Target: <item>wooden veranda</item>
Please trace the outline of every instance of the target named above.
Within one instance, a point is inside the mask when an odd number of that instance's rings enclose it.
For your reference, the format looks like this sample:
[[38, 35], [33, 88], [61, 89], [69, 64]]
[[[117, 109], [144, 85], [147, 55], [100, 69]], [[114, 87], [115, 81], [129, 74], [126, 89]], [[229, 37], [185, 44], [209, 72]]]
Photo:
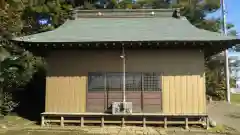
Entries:
[[169, 115], [157, 113], [132, 113], [131, 115], [127, 114], [118, 114], [114, 115], [106, 113], [55, 113], [47, 112], [41, 114], [41, 126], [45, 126], [47, 124], [51, 123], [55, 123], [61, 126], [62, 127], [69, 124], [73, 124], [78, 125], [82, 127], [86, 125], [98, 125], [102, 127], [107, 124], [108, 125], [116, 124], [121, 126], [132, 125], [140, 125], [144, 127], [148, 125], [153, 125], [158, 126], [160, 125], [166, 128], [170, 125], [185, 125], [185, 129], [189, 129], [189, 125], [201, 125], [208, 130], [209, 126], [209, 121], [207, 113], [206, 115], [202, 114], [198, 115], [194, 114], [184, 115]]

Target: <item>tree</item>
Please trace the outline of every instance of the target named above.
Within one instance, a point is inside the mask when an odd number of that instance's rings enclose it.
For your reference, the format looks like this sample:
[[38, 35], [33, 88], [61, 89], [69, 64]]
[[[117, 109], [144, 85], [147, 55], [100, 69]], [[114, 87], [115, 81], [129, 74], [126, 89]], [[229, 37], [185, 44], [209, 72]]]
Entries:
[[[206, 14], [214, 12], [219, 9], [220, 5], [220, 1], [218, 0], [209, 0], [201, 1], [197, 0], [193, 0], [189, 3], [186, 3], [183, 5], [184, 7], [181, 12], [183, 15], [187, 17], [190, 22], [194, 25], [199, 28], [204, 29], [215, 32], [221, 32], [222, 22], [222, 20], [218, 18], [217, 19], [213, 18], [209, 19], [206, 19]], [[209, 58], [207, 59], [206, 60], [205, 68], [206, 76], [206, 90], [207, 94], [215, 98], [216, 99], [221, 100], [226, 99], [226, 84], [224, 71], [224, 63], [223, 59], [216, 60]], [[229, 34], [236, 34], [236, 31], [233, 29], [231, 29], [235, 26], [231, 24], [228, 24], [227, 27]], [[234, 85], [234, 78], [230, 79], [232, 85]], [[224, 56], [219, 56], [222, 57]]]
[[21, 17], [25, 6], [21, 1], [17, 2], [10, 0], [6, 2], [1, 1], [1, 8], [0, 13], [1, 17], [0, 28], [0, 114], [5, 115], [14, 109], [18, 104], [13, 98], [12, 95], [18, 89], [23, 87], [30, 81], [32, 76], [38, 69], [44, 65], [42, 58], [34, 56], [33, 54], [21, 48], [9, 41], [12, 37], [22, 35], [23, 22]]
[[[207, 14], [212, 13], [216, 11], [220, 8], [220, 0], [178, 0], [174, 3], [173, 1], [169, 6], [169, 2], [165, 3], [167, 1], [163, 1], [147, 0], [142, 0], [137, 2], [141, 5], [141, 7], [146, 4], [151, 6], [154, 8], [171, 7], [175, 7], [181, 8], [181, 15], [186, 17], [192, 24], [201, 29], [203, 29], [215, 32], [221, 32], [222, 22], [223, 21], [219, 18], [206, 18]], [[226, 95], [226, 87], [224, 69], [224, 63], [223, 59], [218, 60], [214, 60], [210, 58], [208, 58], [205, 65], [206, 67], [206, 84], [207, 94], [214, 97], [216, 99], [221, 99], [219, 100], [225, 99]], [[236, 31], [232, 28], [235, 26], [232, 24], [227, 24], [228, 33], [232, 35], [236, 35]], [[234, 85], [234, 78], [231, 79], [231, 84]], [[222, 57], [224, 56], [220, 56], [218, 57]]]
[[[29, 34], [41, 32], [45, 31], [52, 30], [64, 23], [70, 16], [71, 13], [70, 12], [72, 8], [72, 5], [69, 4], [64, 1], [56, 0], [44, 0], [40, 2], [42, 3], [38, 3], [32, 4], [34, 3], [29, 4], [26, 7], [22, 16], [22, 19], [24, 23], [25, 28], [23, 30], [24, 33]], [[43, 25], [39, 23], [40, 18], [41, 19], [47, 19], [48, 21], [48, 23]]]
[[18, 104], [13, 98], [12, 95], [16, 90], [24, 88], [24, 86], [28, 84], [32, 78], [33, 74], [37, 72], [40, 68], [44, 68], [44, 61], [41, 57], [37, 57], [35, 56], [31, 53], [21, 48], [5, 39], [1, 39], [0, 56], [0, 114], [5, 115], [12, 111]]
[[[7, 114], [15, 108], [19, 104], [13, 99], [12, 95], [16, 90], [21, 89], [30, 82], [34, 74], [40, 69], [44, 69], [45, 65], [44, 59], [40, 57], [34, 55], [30, 52], [20, 47], [9, 40], [10, 39], [16, 36], [20, 36], [34, 33], [43, 31], [50, 30], [57, 27], [63, 23], [69, 17], [69, 13], [71, 9], [71, 5], [70, 5], [63, 0], [22, 0], [18, 1], [12, 0], [0, 0], [0, 64], [0, 113], [4, 115]], [[49, 16], [51, 19], [50, 25], [39, 25], [38, 18], [43, 16]]]

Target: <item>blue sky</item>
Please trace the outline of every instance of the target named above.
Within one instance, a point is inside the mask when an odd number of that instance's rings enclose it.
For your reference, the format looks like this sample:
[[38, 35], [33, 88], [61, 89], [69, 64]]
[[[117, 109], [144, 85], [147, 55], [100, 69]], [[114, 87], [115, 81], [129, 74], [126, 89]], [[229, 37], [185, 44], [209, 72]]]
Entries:
[[[226, 16], [227, 14], [227, 19], [226, 17], [227, 22], [231, 23], [235, 25], [235, 29], [237, 30], [239, 36], [240, 34], [239, 35], [240, 31], [240, 0], [225, 0], [226, 9], [227, 13]], [[220, 10], [216, 12], [209, 15], [208, 17], [220, 17], [221, 15], [221, 14]]]

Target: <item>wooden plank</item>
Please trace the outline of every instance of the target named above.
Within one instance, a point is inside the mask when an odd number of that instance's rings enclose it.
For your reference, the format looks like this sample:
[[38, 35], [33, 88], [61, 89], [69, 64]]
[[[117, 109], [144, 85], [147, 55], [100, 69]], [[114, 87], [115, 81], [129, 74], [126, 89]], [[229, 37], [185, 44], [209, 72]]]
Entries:
[[87, 124], [92, 124], [96, 123], [97, 124], [101, 124], [102, 122], [98, 120], [84, 120], [84, 123]]
[[146, 127], [146, 117], [143, 117], [143, 127]]
[[174, 78], [175, 83], [174, 81], [175, 85], [174, 84], [175, 88], [174, 86], [175, 91], [174, 89], [175, 93], [175, 113], [177, 114], [181, 114], [181, 109], [182, 99], [181, 95], [182, 91], [181, 86], [182, 85], [181, 82], [182, 76], [176, 76], [174, 77], [175, 79]]
[[[64, 93], [64, 95], [68, 95], [70, 96], [69, 99], [68, 104], [72, 106], [68, 106], [68, 112], [79, 112], [79, 102], [77, 102], [77, 98], [78, 99], [80, 98], [80, 94], [79, 96], [76, 90], [76, 93], [75, 90], [79, 88], [77, 87], [79, 86], [74, 86], [74, 83], [73, 83], [75, 79], [74, 78], [76, 77], [68, 77], [67, 82], [67, 87], [69, 88], [65, 88]], [[68, 93], [68, 89], [69, 89], [73, 92], [69, 93]], [[74, 88], [76, 87], [76, 89]]]
[[79, 89], [80, 93], [79, 95], [81, 96], [80, 101], [81, 105], [81, 109], [80, 112], [86, 112], [86, 103], [87, 99], [86, 101], [87, 86], [87, 80], [88, 80], [86, 76], [80, 76], [82, 77], [78, 78], [79, 80], [79, 84], [78, 85], [82, 88]]
[[190, 114], [192, 113], [186, 114], [173, 114], [157, 113], [132, 113], [131, 115], [127, 114], [115, 114], [115, 115], [107, 113], [67, 113], [51, 112], [45, 112], [40, 114], [43, 116], [62, 116], [60, 115], [67, 116], [75, 117], [84, 116], [176, 116], [183, 117], [187, 116], [198, 117], [204, 117], [209, 115], [207, 114]]
[[104, 98], [100, 99], [102, 98], [93, 98], [95, 99], [88, 98], [87, 103], [89, 105], [104, 105]]
[[51, 77], [47, 76], [46, 79], [46, 84], [45, 89], [46, 87], [45, 98], [45, 111], [52, 111], [51, 108], [51, 104], [50, 106], [51, 102], [50, 96], [51, 96], [50, 92], [53, 88], [52, 89], [53, 86], [51, 84]]
[[146, 99], [161, 99], [162, 97], [162, 92], [160, 91], [144, 91], [143, 94], [143, 98]]
[[81, 127], [85, 126], [84, 125], [84, 117], [81, 117]]
[[174, 85], [175, 80], [173, 79], [175, 79], [174, 76], [170, 76], [168, 77], [169, 79], [169, 91], [170, 95], [169, 100], [170, 112], [168, 113], [173, 114], [175, 114], [175, 98], [176, 100], [175, 95], [176, 97], [175, 92], [175, 85], [174, 87], [175, 83]]
[[193, 91], [192, 90], [193, 94], [192, 93], [193, 97], [192, 95], [192, 101], [191, 101], [193, 104], [192, 109], [193, 107], [192, 113], [196, 113], [196, 115], [199, 111], [198, 110], [199, 106], [198, 101], [199, 103], [198, 90], [199, 92], [198, 85], [199, 87], [198, 80], [198, 76], [200, 75], [193, 75], [192, 77]]
[[87, 108], [87, 112], [104, 112], [105, 111], [104, 108], [104, 104], [96, 104], [98, 105], [94, 104], [88, 104]]
[[164, 122], [162, 121], [146, 121], [146, 124], [164, 124]]
[[206, 95], [205, 92], [205, 88], [204, 79], [206, 78], [199, 76], [199, 81], [198, 79], [199, 83], [198, 81], [199, 85], [198, 97], [199, 99], [199, 109], [198, 110], [200, 114], [203, 113], [205, 113], [205, 104], [204, 106], [205, 102], [203, 101], [206, 101], [205, 96]]
[[104, 91], [95, 91], [97, 92], [93, 91], [95, 92], [89, 91], [88, 90], [87, 95], [88, 99], [104, 99]]
[[141, 90], [137, 91], [128, 91], [130, 90], [126, 91], [126, 98], [129, 99], [140, 99], [141, 97]]
[[126, 118], [122, 117], [122, 126], [125, 126], [125, 119]]
[[64, 123], [79, 123], [80, 125], [81, 121], [79, 120], [64, 120]]
[[[85, 104], [81, 102], [82, 95], [80, 95], [81, 93], [81, 88], [80, 87], [82, 86], [79, 86], [79, 82], [80, 78], [79, 80], [80, 77], [77, 76], [73, 78], [75, 79], [72, 81], [72, 85], [74, 85], [73, 89], [74, 87], [75, 97], [75, 101], [77, 106], [76, 107], [79, 113], [80, 112], [85, 112]], [[86, 98], [86, 95], [83, 97]], [[81, 110], [82, 109], [84, 110]]]
[[119, 124], [123, 122], [121, 121], [106, 121], [103, 123], [114, 124]]
[[104, 117], [102, 115], [101, 120], [101, 127], [104, 127]]
[[62, 121], [60, 120], [45, 120], [45, 122], [50, 123], [60, 123]]
[[188, 120], [188, 118], [186, 116], [185, 121], [185, 129], [188, 130], [189, 128], [188, 123], [189, 125]]
[[137, 105], [141, 105], [141, 99], [139, 98], [126, 98], [126, 102], [132, 102], [133, 106], [135, 103]]
[[142, 124], [142, 121], [125, 121], [125, 124]]
[[207, 113], [207, 108], [206, 104], [207, 106], [206, 101], [206, 93], [205, 95], [206, 91], [206, 86], [205, 77], [205, 73], [203, 73], [202, 79], [203, 83], [202, 81], [203, 89], [203, 94], [204, 92], [203, 97], [203, 113], [207, 114], [205, 113]]
[[188, 75], [187, 78], [187, 86], [186, 99], [187, 101], [186, 108], [187, 106], [186, 111], [185, 113], [189, 114], [193, 112], [192, 109], [193, 111], [192, 98], [193, 100], [192, 89], [192, 84], [191, 80], [192, 82], [191, 78], [192, 79], [191, 75]]
[[169, 77], [164, 75], [163, 74], [162, 81], [163, 79], [162, 92], [162, 107], [163, 113], [169, 114], [170, 112], [170, 103], [169, 105], [170, 99], [170, 95], [169, 91], [170, 93], [169, 82]]
[[104, 109], [105, 111], [108, 110], [108, 94], [106, 86], [107, 86], [107, 76], [105, 71], [104, 76]]
[[158, 105], [159, 107], [160, 109], [161, 107], [161, 102], [162, 104], [161, 99], [162, 98], [157, 98], [159, 99], [155, 98], [149, 99], [151, 98], [148, 99], [144, 98], [143, 103], [145, 105], [149, 104], [152, 105]]
[[180, 124], [185, 124], [185, 121], [167, 121], [168, 124], [177, 124], [175, 125]]
[[41, 116], [41, 125], [42, 127], [45, 126], [45, 117], [43, 116]]
[[65, 117], [61, 116], [61, 122], [60, 126], [63, 127], [64, 127], [64, 118]]
[[68, 76], [65, 77], [61, 76], [56, 80], [57, 89], [57, 93], [54, 93], [54, 95], [59, 95], [57, 96], [53, 96], [55, 99], [55, 104], [54, 102], [55, 106], [54, 104], [56, 110], [54, 111], [59, 112], [73, 112], [70, 110], [71, 106], [76, 106], [72, 104], [71, 103], [73, 99], [72, 94], [73, 90], [70, 88], [69, 87], [68, 81], [69, 82]]
[[144, 108], [143, 112], [146, 113], [161, 113], [162, 110], [161, 109], [160, 104], [144, 104], [144, 106], [143, 104]]
[[182, 102], [181, 107], [181, 114], [183, 114], [187, 112], [187, 108], [186, 110], [187, 106], [187, 98], [186, 100], [187, 96], [187, 76], [186, 75], [182, 77], [181, 84], [181, 90], [182, 90], [181, 94], [182, 98], [181, 97]]
[[164, 127], [166, 130], [167, 127], [167, 123], [168, 125], [167, 121], [167, 117], [164, 117]]
[[122, 91], [120, 90], [118, 91], [108, 91], [108, 95], [109, 99], [121, 99], [122, 97]]
[[143, 104], [144, 100], [143, 102], [144, 98], [143, 94], [144, 90], [144, 77], [142, 72], [141, 75], [141, 89], [142, 87], [141, 92], [141, 112], [143, 112], [144, 108]]
[[209, 123], [209, 118], [207, 117], [205, 117], [206, 125], [206, 129], [208, 130], [210, 126]]
[[85, 111], [90, 112], [104, 112], [105, 110], [105, 97], [104, 99], [105, 94], [104, 93], [106, 92], [102, 91], [92, 92], [93, 91], [88, 91], [87, 94], [87, 110]]

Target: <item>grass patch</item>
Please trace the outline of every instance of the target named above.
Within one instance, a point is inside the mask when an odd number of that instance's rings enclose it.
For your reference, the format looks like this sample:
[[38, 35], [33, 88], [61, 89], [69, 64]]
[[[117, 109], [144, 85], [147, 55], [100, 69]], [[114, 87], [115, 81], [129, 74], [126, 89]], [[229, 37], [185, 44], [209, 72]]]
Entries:
[[233, 103], [240, 104], [240, 94], [231, 94], [231, 102]]
[[[28, 131], [24, 130], [18, 131], [14, 130], [16, 131], [8, 131], [4, 133], [0, 133], [0, 135], [98, 135], [96, 134], [89, 134], [79, 130], [80, 131], [67, 131], [63, 132], [57, 131]], [[100, 133], [99, 135], [101, 135]]]
[[236, 132], [238, 131], [234, 129], [225, 125], [217, 125], [216, 127], [212, 128], [209, 129], [210, 132], [223, 133], [232, 132]]
[[10, 116], [5, 116], [4, 118], [0, 120], [0, 125], [7, 127], [5, 128], [19, 127], [23, 127], [29, 125], [35, 125], [35, 122], [31, 121], [28, 120], [23, 118], [16, 115], [8, 115]]

